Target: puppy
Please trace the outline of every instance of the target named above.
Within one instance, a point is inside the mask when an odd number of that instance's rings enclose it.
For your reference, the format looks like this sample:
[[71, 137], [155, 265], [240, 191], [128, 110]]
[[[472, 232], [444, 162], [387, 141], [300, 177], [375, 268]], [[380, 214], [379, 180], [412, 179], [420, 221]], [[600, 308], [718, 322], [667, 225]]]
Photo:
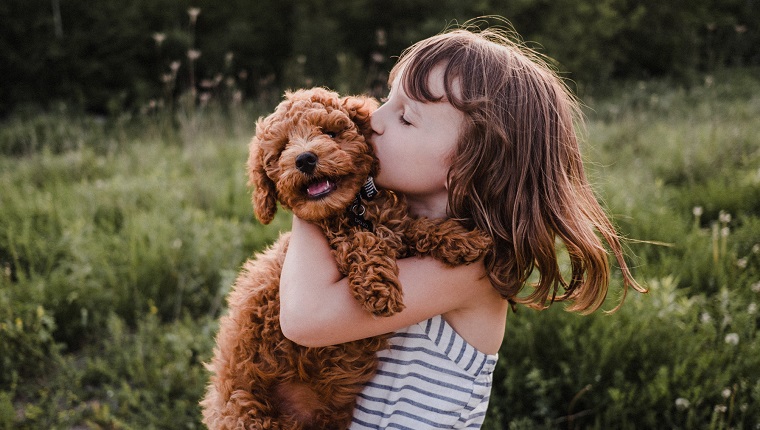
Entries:
[[[477, 231], [468, 231], [454, 221], [409, 217], [405, 201], [390, 191], [381, 191], [374, 187], [372, 177], [378, 170], [378, 163], [367, 140], [371, 132], [369, 117], [377, 105], [373, 99], [362, 97], [345, 97], [321, 88], [286, 93], [285, 98], [271, 115], [259, 120], [251, 143], [248, 163], [250, 182], [255, 188], [252, 197], [255, 215], [264, 225], [272, 221], [279, 203], [301, 218], [319, 225], [325, 233], [341, 273], [347, 276], [352, 294], [367, 311], [379, 316], [389, 316], [405, 308], [395, 259], [416, 255], [431, 255], [451, 265], [470, 263], [480, 258], [491, 244], [487, 236]], [[204, 424], [213, 429], [344, 429], [349, 426], [356, 396], [371, 378], [376, 368], [376, 352], [387, 347], [386, 337], [382, 336], [321, 348], [302, 347], [283, 337], [279, 323], [279, 281], [289, 237], [285, 232], [269, 249], [246, 262], [228, 298], [229, 313], [221, 319], [214, 356], [208, 367], [213, 374], [202, 404]]]

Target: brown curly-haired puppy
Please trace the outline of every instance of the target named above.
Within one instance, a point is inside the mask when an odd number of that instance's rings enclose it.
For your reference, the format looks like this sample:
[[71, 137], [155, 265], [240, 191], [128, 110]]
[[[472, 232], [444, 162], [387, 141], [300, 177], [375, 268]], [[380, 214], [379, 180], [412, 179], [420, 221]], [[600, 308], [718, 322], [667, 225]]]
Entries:
[[[256, 216], [264, 223], [272, 221], [278, 201], [296, 215], [321, 226], [327, 237], [341, 272], [347, 276], [354, 296], [368, 311], [380, 316], [391, 315], [403, 309], [402, 295], [397, 276], [396, 258], [428, 254], [450, 264], [465, 264], [479, 259], [491, 242], [485, 235], [466, 230], [454, 221], [409, 218], [405, 203], [391, 192], [375, 190], [370, 177], [379, 168], [366, 139], [371, 132], [369, 117], [377, 105], [373, 99], [361, 97], [339, 97], [336, 93], [320, 88], [288, 93], [272, 115], [259, 120], [250, 148], [249, 167], [250, 183], [255, 186], [253, 201]], [[299, 346], [283, 336], [279, 323], [279, 280], [290, 235], [285, 232], [274, 245], [245, 264], [228, 298], [229, 314], [221, 319], [214, 356], [208, 367], [213, 374], [205, 398], [201, 401], [204, 423], [212, 429], [346, 429], [350, 423], [356, 395], [371, 378], [376, 367], [376, 352], [386, 346], [386, 337], [377, 337], [328, 347], [310, 348]]]

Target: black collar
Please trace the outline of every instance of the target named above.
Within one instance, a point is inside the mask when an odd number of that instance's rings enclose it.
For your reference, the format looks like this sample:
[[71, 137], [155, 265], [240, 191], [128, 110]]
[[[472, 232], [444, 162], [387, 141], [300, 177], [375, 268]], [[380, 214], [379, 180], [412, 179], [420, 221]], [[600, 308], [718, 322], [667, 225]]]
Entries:
[[362, 200], [372, 200], [379, 192], [375, 185], [372, 177], [370, 176], [356, 196], [353, 202], [346, 211], [351, 225], [357, 225], [369, 231], [373, 231], [373, 224], [364, 218], [366, 212], [366, 208], [362, 202]]

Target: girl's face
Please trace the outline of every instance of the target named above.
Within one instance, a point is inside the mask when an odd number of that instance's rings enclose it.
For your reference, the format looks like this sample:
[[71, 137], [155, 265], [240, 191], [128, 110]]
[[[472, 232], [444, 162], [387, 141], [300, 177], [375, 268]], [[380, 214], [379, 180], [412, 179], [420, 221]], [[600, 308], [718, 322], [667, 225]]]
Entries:
[[[451, 105], [445, 98], [441, 102], [431, 103], [419, 102], [409, 98], [401, 84], [402, 69], [393, 83], [388, 99], [371, 117], [371, 124], [374, 133], [371, 140], [380, 163], [380, 171], [375, 181], [381, 187], [402, 193], [410, 200], [410, 204], [420, 203], [430, 209], [438, 209], [433, 215], [444, 216], [447, 198], [447, 175], [450, 165], [450, 157], [454, 150], [465, 120], [464, 114]], [[435, 96], [444, 95], [443, 74], [443, 66], [438, 66], [431, 71], [429, 85]], [[439, 213], [442, 202], [444, 213]]]

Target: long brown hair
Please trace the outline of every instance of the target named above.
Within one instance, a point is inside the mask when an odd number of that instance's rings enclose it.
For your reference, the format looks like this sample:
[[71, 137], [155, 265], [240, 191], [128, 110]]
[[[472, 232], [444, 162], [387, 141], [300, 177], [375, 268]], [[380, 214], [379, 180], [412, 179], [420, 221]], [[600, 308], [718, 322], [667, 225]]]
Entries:
[[[457, 29], [421, 41], [404, 51], [391, 72], [390, 83], [403, 70], [400, 83], [411, 98], [424, 102], [439, 102], [444, 98], [466, 114], [467, 123], [459, 139], [448, 174], [449, 194], [449, 215], [468, 225], [488, 232], [494, 240], [494, 248], [486, 255], [485, 263], [490, 281], [505, 299], [542, 309], [554, 301], [572, 301], [569, 310], [587, 313], [597, 309], [606, 297], [610, 275], [607, 245], [614, 255], [622, 272], [625, 293], [629, 287], [645, 292], [634, 280], [626, 263], [618, 234], [594, 195], [584, 172], [574, 121], [582, 121], [578, 102], [555, 72], [536, 53], [510, 38], [506, 31], [495, 29], [480, 30]], [[445, 96], [432, 94], [429, 84], [430, 73], [437, 66], [444, 66]], [[570, 279], [563, 277], [558, 260], [557, 238], [563, 243], [570, 260]], [[530, 294], [518, 296], [535, 270], [539, 279]]]

